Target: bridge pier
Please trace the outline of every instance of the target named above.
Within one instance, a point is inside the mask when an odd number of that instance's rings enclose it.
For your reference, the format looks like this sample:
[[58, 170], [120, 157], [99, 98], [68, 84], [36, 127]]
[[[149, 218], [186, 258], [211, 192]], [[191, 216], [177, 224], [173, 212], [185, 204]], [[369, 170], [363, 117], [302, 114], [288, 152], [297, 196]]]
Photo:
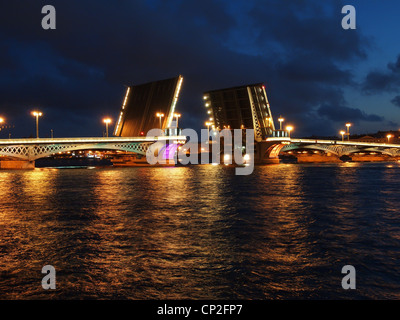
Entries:
[[279, 154], [280, 150], [286, 145], [279, 142], [273, 141], [261, 141], [255, 143], [254, 152], [254, 163], [257, 164], [278, 164], [280, 163]]
[[35, 161], [23, 160], [0, 160], [0, 169], [35, 169]]

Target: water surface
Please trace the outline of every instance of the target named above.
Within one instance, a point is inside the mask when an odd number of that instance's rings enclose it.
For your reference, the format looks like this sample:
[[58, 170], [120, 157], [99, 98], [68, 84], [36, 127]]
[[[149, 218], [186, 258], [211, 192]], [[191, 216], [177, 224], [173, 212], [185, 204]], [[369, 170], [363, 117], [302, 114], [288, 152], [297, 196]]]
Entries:
[[[399, 193], [400, 167], [398, 163], [345, 163], [316, 165], [283, 164], [257, 167], [250, 176], [235, 176], [234, 168], [208, 165], [164, 168], [149, 167], [88, 169], [37, 169], [30, 171], [0, 171], [0, 299], [378, 299], [400, 299], [400, 200]], [[57, 272], [57, 289], [45, 291], [41, 288], [42, 266], [52, 264]], [[353, 265], [357, 272], [357, 290], [343, 290], [341, 268], [345, 265]]]

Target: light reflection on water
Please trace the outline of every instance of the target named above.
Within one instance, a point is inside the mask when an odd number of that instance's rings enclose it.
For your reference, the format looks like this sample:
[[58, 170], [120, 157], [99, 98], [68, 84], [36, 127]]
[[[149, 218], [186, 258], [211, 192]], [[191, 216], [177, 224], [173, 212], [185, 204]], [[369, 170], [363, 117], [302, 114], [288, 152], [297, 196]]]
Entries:
[[[77, 299], [87, 298], [108, 299], [283, 299], [400, 298], [399, 262], [400, 226], [398, 188], [400, 164], [344, 164], [300, 165], [285, 164], [257, 167], [251, 176], [234, 176], [234, 168], [222, 166], [206, 166], [163, 168], [125, 168], [57, 170], [51, 169], [38, 169], [31, 171], [0, 171], [0, 299], [44, 299], [48, 298]], [[355, 265], [357, 272], [357, 291], [346, 291], [341, 288], [341, 268], [347, 264]], [[41, 287], [41, 267], [52, 264], [57, 269], [57, 290], [45, 292]]]

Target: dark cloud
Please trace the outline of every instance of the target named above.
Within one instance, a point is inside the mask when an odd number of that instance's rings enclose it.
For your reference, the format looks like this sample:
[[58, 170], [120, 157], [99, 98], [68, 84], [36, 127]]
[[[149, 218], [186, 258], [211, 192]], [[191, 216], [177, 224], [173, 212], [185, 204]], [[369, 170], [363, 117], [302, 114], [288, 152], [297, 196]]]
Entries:
[[346, 122], [350, 121], [356, 123], [360, 121], [378, 122], [384, 120], [384, 118], [380, 116], [373, 114], [367, 114], [359, 109], [357, 108], [351, 108], [343, 106], [323, 105], [318, 109], [318, 114], [323, 117], [330, 120], [338, 122]]
[[399, 95], [395, 97], [390, 101], [395, 105], [395, 106], [400, 107], [400, 95]]
[[[309, 0], [263, 1], [259, 0], [237, 1], [178, 1], [173, 3], [162, 1], [123, 1], [87, 0], [78, 2], [51, 0], [57, 11], [57, 30], [45, 31], [40, 26], [42, 6], [49, 2], [21, 0], [7, 2], [0, 11], [0, 33], [2, 39], [0, 54], [0, 107], [15, 118], [25, 117], [30, 106], [42, 106], [48, 114], [42, 126], [57, 126], [59, 134], [69, 135], [73, 133], [91, 135], [103, 114], [117, 115], [127, 85], [162, 79], [182, 74], [185, 78], [178, 108], [184, 115], [180, 123], [185, 127], [201, 128], [206, 117], [201, 98], [204, 91], [249, 83], [265, 82], [274, 115], [284, 114], [286, 119], [295, 122], [298, 134], [331, 134], [336, 126], [335, 121], [342, 121], [336, 110], [328, 110], [327, 106], [339, 106], [346, 120], [378, 121], [379, 116], [365, 114], [360, 109], [347, 107], [343, 92], [345, 88], [354, 86], [352, 63], [366, 58], [369, 43], [361, 31], [345, 31], [340, 27], [342, 1], [331, 0], [319, 2]], [[395, 74], [398, 67], [397, 63], [390, 65], [388, 73]], [[313, 122], [324, 123], [318, 130]], [[91, 123], [85, 126], [85, 120]]]
[[383, 71], [372, 71], [367, 75], [362, 87], [365, 93], [370, 94], [380, 93], [387, 92], [398, 92], [400, 84], [400, 54], [395, 63], [389, 63], [387, 66], [387, 70]]

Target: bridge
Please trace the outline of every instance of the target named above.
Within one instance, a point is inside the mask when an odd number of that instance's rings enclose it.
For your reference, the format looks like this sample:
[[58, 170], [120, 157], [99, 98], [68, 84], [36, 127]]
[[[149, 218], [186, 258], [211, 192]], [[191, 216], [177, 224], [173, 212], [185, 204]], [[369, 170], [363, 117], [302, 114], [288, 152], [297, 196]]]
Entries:
[[[40, 158], [51, 156], [60, 153], [82, 150], [112, 150], [129, 152], [139, 155], [146, 155], [151, 145], [158, 154], [162, 153], [164, 159], [172, 160], [179, 145], [186, 142], [186, 137], [179, 135], [178, 120], [179, 115], [174, 112], [183, 78], [179, 76], [174, 78], [128, 87], [114, 132], [116, 137], [57, 138], [0, 139], [0, 168], [4, 168], [8, 158], [14, 160], [14, 165], [19, 168], [17, 162], [27, 163], [29, 167], [34, 167], [34, 161]], [[214, 130], [231, 129], [254, 129], [254, 163], [280, 163], [279, 155], [283, 152], [289, 153], [295, 150], [309, 150], [338, 158], [363, 152], [372, 153], [377, 153], [390, 157], [400, 157], [400, 145], [396, 144], [367, 142], [314, 139], [298, 139], [290, 137], [290, 128], [283, 130], [280, 122], [280, 130], [275, 128], [270, 106], [266, 93], [265, 86], [261, 83], [205, 92], [203, 97], [209, 120], [206, 125]], [[157, 127], [159, 120], [160, 136], [143, 137], [147, 129]]]
[[[165, 147], [170, 144], [174, 145], [174, 150], [187, 139], [185, 136], [170, 136], [162, 135], [153, 137], [112, 137], [98, 138], [94, 137], [84, 138], [40, 138], [18, 139], [8, 139], [0, 140], [0, 156], [7, 157], [18, 160], [21, 160], [26, 164], [22, 167], [30, 168], [34, 167], [34, 161], [40, 158], [51, 156], [56, 154], [70, 151], [85, 150], [115, 150], [133, 152], [136, 154], [145, 155], [150, 146], [154, 146], [156, 152], [169, 153], [164, 156], [172, 158], [173, 153]], [[13, 161], [16, 166], [18, 162]]]
[[350, 141], [316, 139], [300, 139], [285, 137], [268, 137], [265, 142], [267, 146], [264, 150], [264, 153], [260, 156], [266, 163], [269, 160], [278, 159], [278, 155], [282, 152], [287, 152], [295, 150], [304, 150], [319, 151], [325, 154], [331, 154], [339, 158], [343, 156], [350, 156], [357, 153], [376, 153], [389, 156], [390, 157], [400, 157], [400, 144]]
[[338, 162], [340, 157], [347, 156], [363, 152], [384, 154], [389, 157], [395, 157], [400, 156], [400, 145], [393, 144], [350, 141], [311, 139], [295, 139], [290, 137], [290, 132], [293, 128], [289, 125], [286, 130], [282, 128], [282, 124], [283, 118], [279, 117], [280, 128], [276, 129], [274, 123], [269, 102], [267, 97], [265, 84], [260, 83], [208, 91], [203, 94], [204, 104], [209, 118], [206, 124], [217, 130], [224, 129], [253, 129], [255, 138], [254, 157], [254, 163], [279, 163], [280, 159], [279, 156], [281, 152], [290, 152], [293, 150], [308, 150], [330, 156], [330, 160], [336, 158]]

